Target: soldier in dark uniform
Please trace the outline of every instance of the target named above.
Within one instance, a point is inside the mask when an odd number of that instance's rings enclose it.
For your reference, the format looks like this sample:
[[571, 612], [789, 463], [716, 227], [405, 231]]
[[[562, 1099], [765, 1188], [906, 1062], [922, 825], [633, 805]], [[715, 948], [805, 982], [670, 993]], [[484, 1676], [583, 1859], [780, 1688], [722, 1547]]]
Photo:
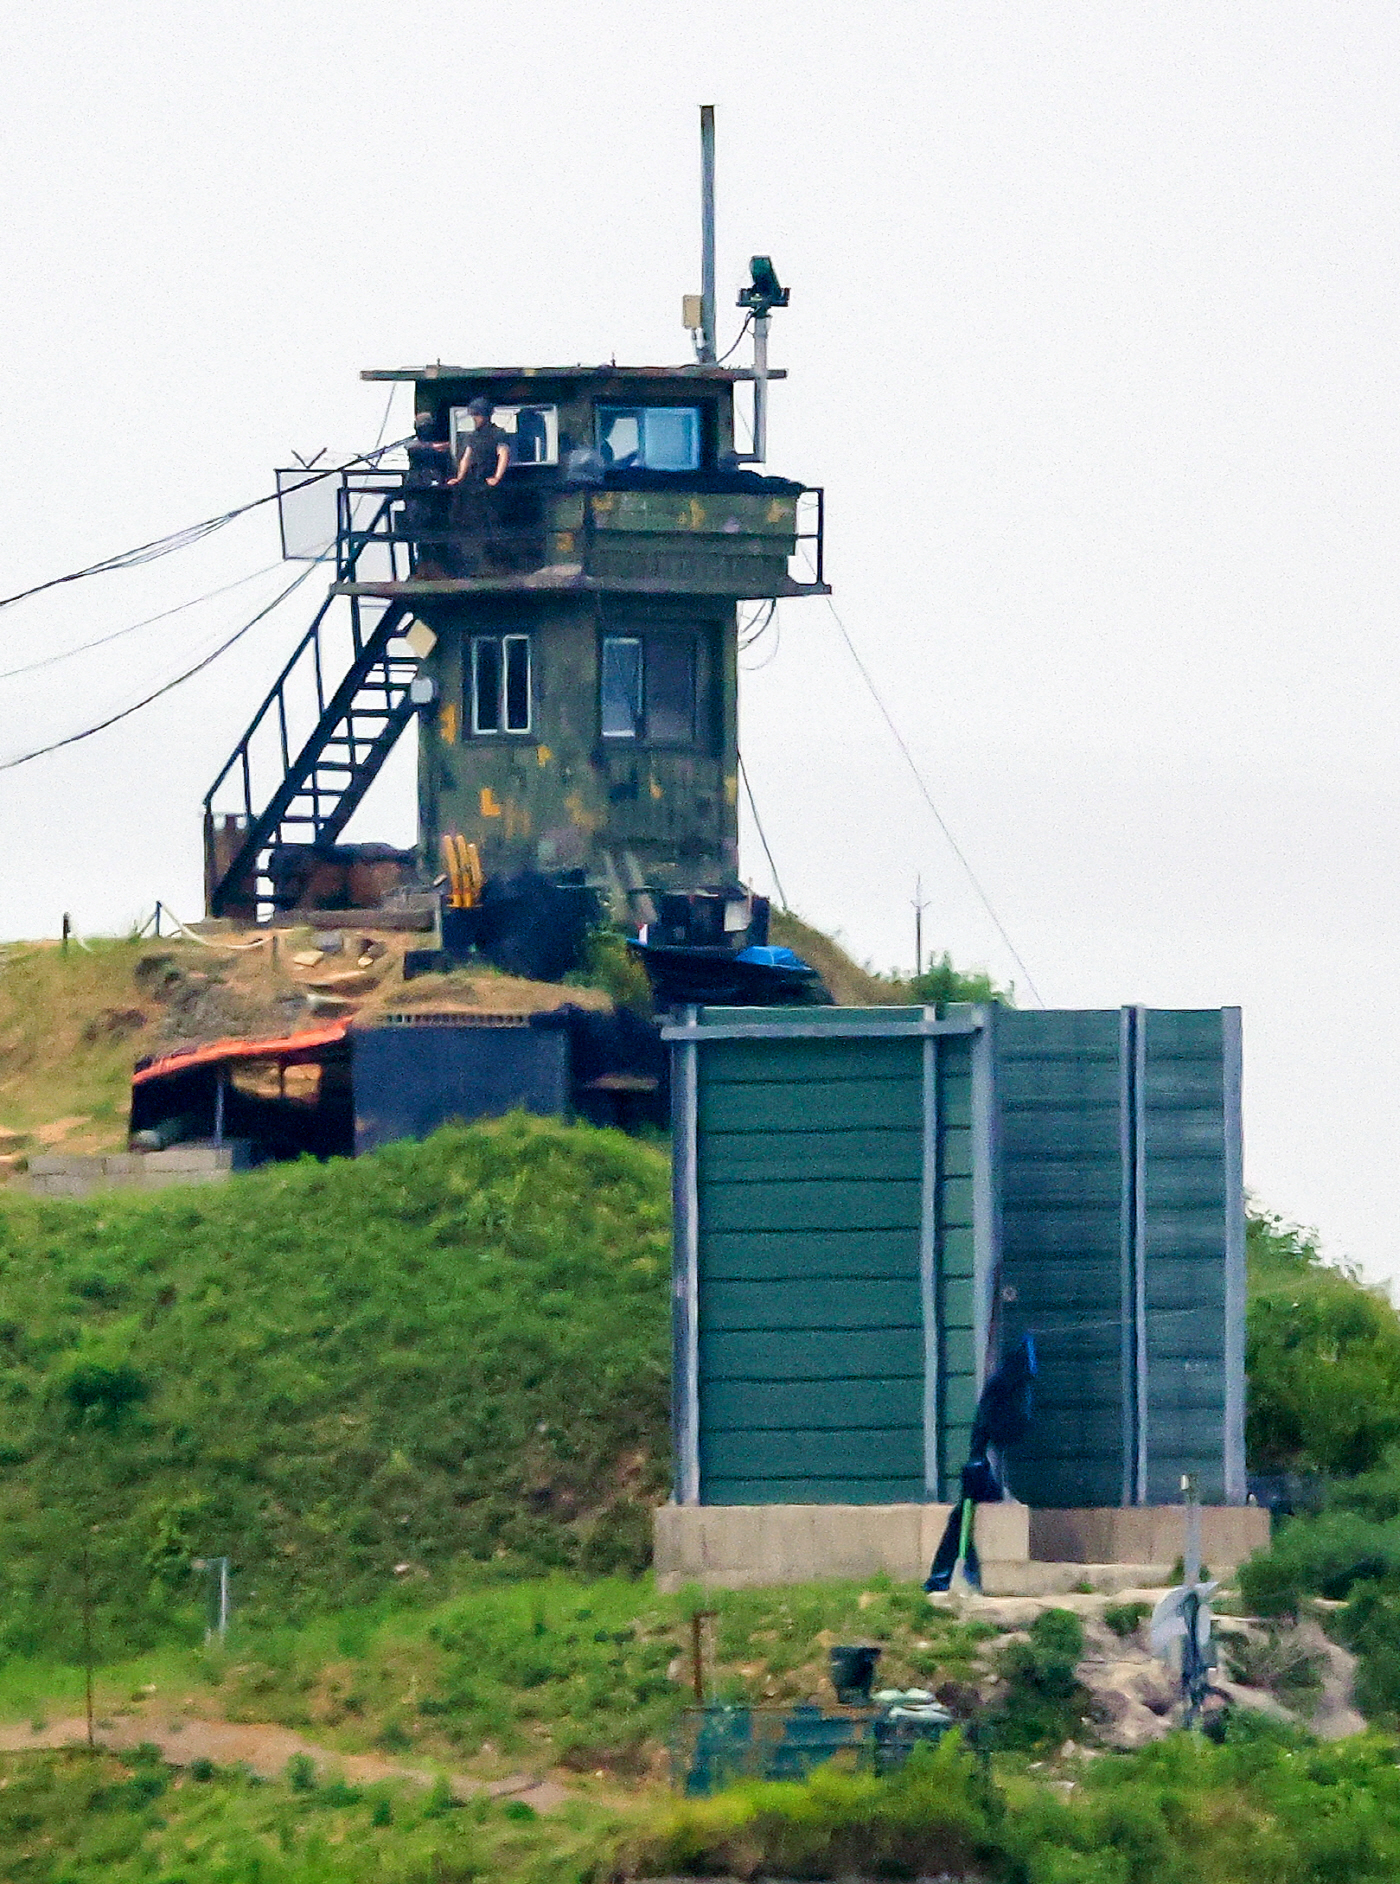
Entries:
[[494, 548], [495, 494], [509, 463], [509, 437], [492, 422], [492, 404], [487, 398], [477, 397], [467, 407], [475, 428], [468, 436], [455, 476], [446, 482], [454, 491], [452, 524], [454, 559], [459, 565], [458, 574], [476, 574]]
[[429, 575], [443, 559], [448, 522], [447, 474], [451, 468], [451, 448], [449, 442], [432, 439], [437, 420], [429, 409], [415, 412], [414, 437], [407, 446], [408, 469], [404, 479], [405, 503], [405, 525], [411, 539], [410, 555], [414, 569]]

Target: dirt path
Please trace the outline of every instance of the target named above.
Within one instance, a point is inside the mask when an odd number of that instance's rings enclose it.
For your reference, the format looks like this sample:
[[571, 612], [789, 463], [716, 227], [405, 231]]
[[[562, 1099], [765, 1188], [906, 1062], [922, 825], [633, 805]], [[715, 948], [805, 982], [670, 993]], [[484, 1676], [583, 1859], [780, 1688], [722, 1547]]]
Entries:
[[[440, 1775], [426, 1769], [410, 1767], [372, 1754], [344, 1754], [311, 1743], [291, 1730], [279, 1726], [191, 1718], [162, 1726], [139, 1716], [121, 1714], [98, 1726], [95, 1736], [102, 1747], [115, 1751], [130, 1750], [143, 1743], [154, 1744], [169, 1764], [185, 1767], [203, 1759], [219, 1766], [243, 1766], [263, 1778], [280, 1778], [292, 1758], [310, 1758], [319, 1776], [341, 1775], [349, 1783], [370, 1784], [394, 1780], [429, 1787]], [[521, 1800], [543, 1813], [559, 1809], [571, 1796], [559, 1783], [520, 1774], [489, 1782], [458, 1774], [445, 1775], [455, 1798], [464, 1799], [485, 1793], [493, 1797]], [[81, 1716], [52, 1721], [37, 1731], [29, 1724], [0, 1724], [0, 1753], [54, 1748], [86, 1743], [86, 1722]]]

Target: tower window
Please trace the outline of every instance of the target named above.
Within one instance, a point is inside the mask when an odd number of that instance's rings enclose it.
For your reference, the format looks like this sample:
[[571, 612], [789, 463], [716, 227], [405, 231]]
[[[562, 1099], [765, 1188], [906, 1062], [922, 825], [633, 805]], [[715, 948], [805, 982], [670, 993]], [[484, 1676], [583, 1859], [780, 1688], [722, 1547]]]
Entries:
[[701, 460], [701, 428], [699, 407], [668, 407], [599, 405], [596, 412], [598, 449], [606, 465], [615, 469], [640, 468], [668, 471], [684, 471], [698, 468]]
[[523, 734], [532, 730], [530, 637], [522, 634], [473, 637], [471, 648], [471, 724], [474, 734]]
[[600, 721], [603, 738], [644, 740], [659, 745], [693, 745], [695, 738], [696, 702], [696, 663], [694, 638], [676, 635], [649, 634], [644, 636], [605, 636], [602, 643], [600, 673]]
[[642, 643], [640, 638], [609, 636], [603, 639], [601, 666], [601, 729], [604, 738], [639, 738], [642, 731]]

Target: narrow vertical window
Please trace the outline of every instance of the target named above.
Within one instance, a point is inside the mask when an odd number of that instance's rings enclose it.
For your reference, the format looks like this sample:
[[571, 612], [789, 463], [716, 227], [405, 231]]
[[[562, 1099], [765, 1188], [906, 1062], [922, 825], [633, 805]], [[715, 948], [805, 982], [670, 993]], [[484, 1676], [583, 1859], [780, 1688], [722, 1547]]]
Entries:
[[501, 691], [502, 675], [501, 642], [498, 637], [476, 637], [473, 641], [473, 681], [472, 728], [475, 733], [494, 733], [501, 731]]
[[607, 738], [639, 738], [642, 725], [642, 644], [639, 638], [608, 636], [602, 641], [600, 702], [602, 735]]
[[649, 742], [688, 746], [694, 742], [695, 720], [695, 651], [693, 641], [687, 638], [654, 637], [648, 639], [645, 667], [645, 698], [646, 732]]
[[529, 637], [525, 635], [504, 636], [504, 726], [508, 733], [527, 733], [531, 725], [531, 686]]
[[532, 723], [532, 685], [530, 639], [529, 635], [475, 636], [471, 644], [471, 677], [470, 722], [474, 734], [529, 733]]

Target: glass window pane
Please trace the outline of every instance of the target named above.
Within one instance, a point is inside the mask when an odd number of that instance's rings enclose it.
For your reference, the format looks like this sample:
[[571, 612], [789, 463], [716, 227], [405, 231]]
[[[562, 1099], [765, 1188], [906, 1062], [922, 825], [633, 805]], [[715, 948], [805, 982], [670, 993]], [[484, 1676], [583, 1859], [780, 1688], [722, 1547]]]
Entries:
[[677, 744], [691, 744], [694, 736], [695, 672], [694, 643], [688, 639], [654, 638], [648, 640], [645, 677], [647, 737], [650, 741]]
[[501, 643], [498, 637], [480, 637], [473, 640], [472, 726], [475, 733], [497, 733], [501, 726]]
[[700, 432], [698, 407], [650, 408], [644, 412], [643, 461], [648, 468], [660, 470], [686, 470], [698, 468], [700, 460]]
[[530, 649], [529, 638], [522, 634], [505, 637], [505, 729], [509, 732], [524, 733], [531, 729]]
[[637, 638], [605, 637], [602, 646], [600, 701], [602, 734], [606, 737], [635, 738], [639, 736], [641, 719], [641, 643]]
[[601, 405], [597, 411], [598, 449], [606, 464], [616, 468], [626, 468], [641, 462], [642, 434], [642, 415], [637, 409]]

